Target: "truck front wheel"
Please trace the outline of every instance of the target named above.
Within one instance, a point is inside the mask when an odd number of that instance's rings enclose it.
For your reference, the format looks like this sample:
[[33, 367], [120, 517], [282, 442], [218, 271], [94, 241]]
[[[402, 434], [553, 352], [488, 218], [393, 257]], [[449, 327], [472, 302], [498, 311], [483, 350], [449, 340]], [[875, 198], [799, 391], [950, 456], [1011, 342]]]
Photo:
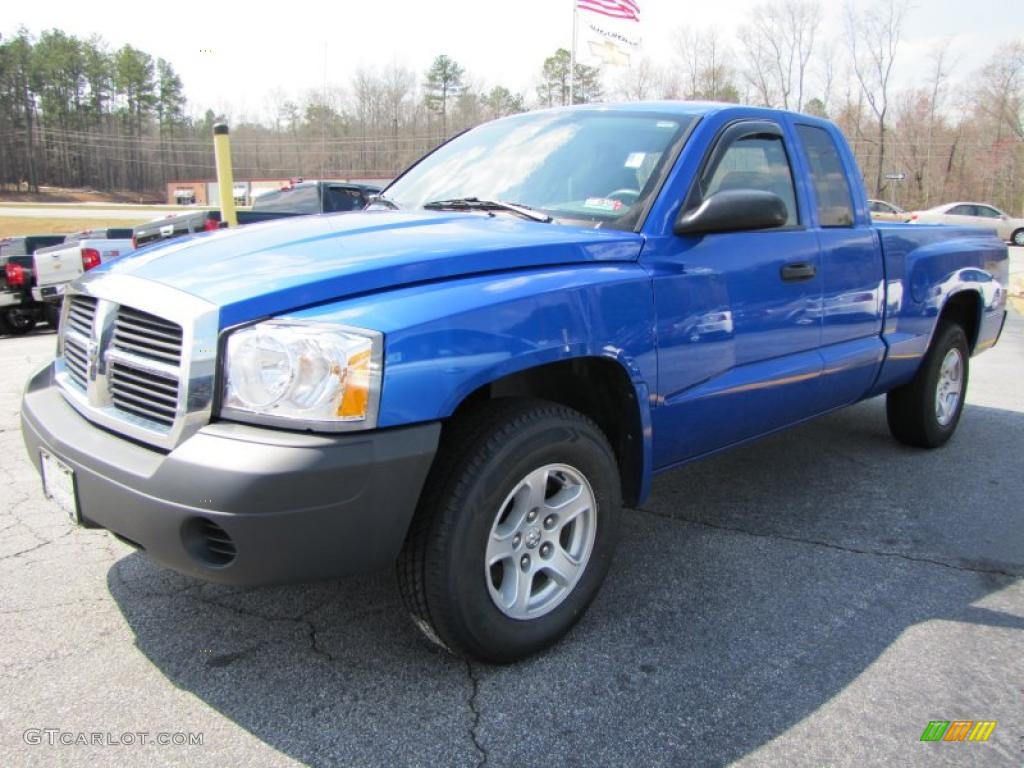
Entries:
[[454, 653], [496, 663], [511, 663], [556, 642], [578, 621], [597, 592], [609, 568], [616, 540], [622, 493], [614, 454], [601, 429], [580, 413], [553, 403], [511, 399], [494, 401], [449, 426], [398, 564], [399, 587], [412, 620], [428, 639]]
[[958, 324], [943, 322], [937, 328], [935, 337], [914, 378], [908, 383], [888, 393], [887, 400], [887, 417], [891, 432], [900, 442], [917, 447], [934, 448], [941, 446], [951, 437], [957, 426], [962, 412], [968, 383], [969, 365], [969, 349], [966, 335]]

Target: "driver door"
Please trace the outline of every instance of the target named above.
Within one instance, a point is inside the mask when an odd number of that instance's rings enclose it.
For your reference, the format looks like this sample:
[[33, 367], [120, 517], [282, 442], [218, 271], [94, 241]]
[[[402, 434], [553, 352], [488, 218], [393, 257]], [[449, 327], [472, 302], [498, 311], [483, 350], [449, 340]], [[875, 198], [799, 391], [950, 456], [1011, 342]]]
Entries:
[[719, 133], [703, 163], [699, 179], [687, 198], [686, 211], [716, 191], [745, 188], [773, 192], [784, 200], [788, 213], [787, 225], [776, 229], [708, 234], [701, 236], [673, 236], [660, 249], [653, 267], [659, 356], [658, 407], [653, 410], [656, 468], [663, 468], [771, 431], [822, 411], [821, 373], [822, 286], [819, 245], [815, 233], [804, 225], [791, 160], [795, 155], [781, 125], [769, 120], [751, 120], [728, 124]]

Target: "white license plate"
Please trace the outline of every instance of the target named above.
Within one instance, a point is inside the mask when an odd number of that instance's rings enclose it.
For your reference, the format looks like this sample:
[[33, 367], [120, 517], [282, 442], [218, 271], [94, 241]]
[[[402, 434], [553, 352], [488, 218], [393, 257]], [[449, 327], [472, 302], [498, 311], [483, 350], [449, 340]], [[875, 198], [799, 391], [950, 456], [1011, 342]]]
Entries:
[[55, 502], [69, 517], [73, 524], [79, 525], [81, 521], [76, 494], [74, 474], [72, 469], [45, 450], [40, 450], [44, 494]]

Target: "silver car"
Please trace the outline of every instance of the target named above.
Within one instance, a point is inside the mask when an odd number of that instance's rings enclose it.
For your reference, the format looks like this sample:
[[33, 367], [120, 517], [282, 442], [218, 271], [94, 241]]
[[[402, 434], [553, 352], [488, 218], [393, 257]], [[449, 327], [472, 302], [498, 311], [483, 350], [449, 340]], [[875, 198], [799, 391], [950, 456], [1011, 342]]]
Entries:
[[984, 203], [962, 202], [954, 202], [921, 211], [915, 211], [910, 214], [910, 223], [925, 223], [973, 226], [996, 231], [1000, 238], [1017, 246], [1024, 246], [1024, 219], [1011, 217], [993, 206]]

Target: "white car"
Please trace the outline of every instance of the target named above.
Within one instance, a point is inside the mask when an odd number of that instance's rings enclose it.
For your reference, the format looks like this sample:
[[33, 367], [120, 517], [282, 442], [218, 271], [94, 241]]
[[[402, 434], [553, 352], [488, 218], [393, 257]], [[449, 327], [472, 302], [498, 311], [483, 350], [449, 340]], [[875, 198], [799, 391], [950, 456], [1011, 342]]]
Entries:
[[964, 202], [955, 202], [920, 211], [915, 211], [910, 214], [911, 223], [945, 224], [978, 227], [996, 231], [1000, 239], [1018, 246], [1024, 246], [1024, 219], [1011, 217], [993, 206], [984, 203]]
[[132, 229], [112, 228], [104, 230], [91, 230], [68, 236], [63, 243], [35, 251], [33, 258], [35, 284], [32, 290], [33, 298], [37, 301], [58, 303], [67, 285], [90, 269], [133, 250]]
[[873, 220], [905, 223], [909, 220], [910, 214], [900, 207], [886, 201], [869, 199], [868, 204], [870, 215]]

